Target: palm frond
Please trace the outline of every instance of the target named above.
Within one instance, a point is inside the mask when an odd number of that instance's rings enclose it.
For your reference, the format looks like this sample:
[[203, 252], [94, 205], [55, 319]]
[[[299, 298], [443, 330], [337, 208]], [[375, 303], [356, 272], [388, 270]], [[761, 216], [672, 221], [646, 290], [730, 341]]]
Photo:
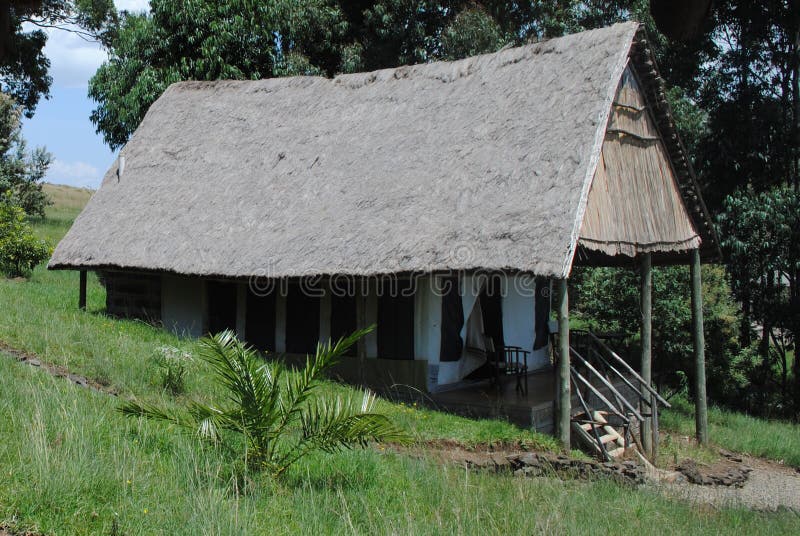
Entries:
[[403, 443], [410, 441], [410, 436], [400, 428], [394, 425], [387, 416], [373, 412], [376, 395], [367, 390], [359, 403], [358, 399], [338, 397], [331, 399], [316, 399], [301, 416], [301, 427], [303, 439], [312, 443], [315, 447], [327, 452], [331, 452], [355, 446], [364, 446], [371, 441], [383, 442], [388, 441]]
[[346, 351], [362, 337], [374, 330], [375, 326], [373, 325], [357, 331], [346, 337], [342, 337], [333, 344], [330, 340], [325, 343], [318, 342], [314, 358], [306, 357], [306, 366], [295, 375], [287, 377], [285, 394], [280, 401], [280, 405], [283, 415], [278, 427], [279, 431], [284, 428], [295, 418], [299, 416], [303, 405], [309, 398], [314, 389], [319, 385], [325, 372], [335, 365]]
[[200, 353], [200, 357], [211, 366], [213, 371], [225, 389], [229, 399], [238, 412], [237, 419], [245, 428], [254, 431], [271, 428], [278, 417], [274, 410], [278, 403], [280, 392], [278, 384], [282, 375], [282, 367], [264, 363], [254, 350], [236, 339], [235, 335], [228, 330], [203, 339]]
[[123, 415], [134, 417], [141, 417], [149, 419], [171, 423], [183, 427], [188, 428], [193, 426], [193, 421], [190, 416], [183, 413], [178, 413], [170, 412], [152, 404], [142, 403], [135, 401], [127, 401], [121, 405], [118, 409]]
[[246, 463], [271, 469], [275, 475], [281, 474], [286, 468], [311, 450], [318, 449], [328, 452], [365, 445], [372, 441], [407, 442], [410, 438], [404, 431], [393, 425], [387, 417], [374, 412], [375, 396], [367, 390], [360, 400], [356, 397], [332, 397], [314, 391], [322, 382], [324, 375], [354, 343], [372, 330], [374, 326], [335, 341], [318, 344], [314, 357], [307, 356], [305, 368], [289, 375], [280, 364], [264, 362], [255, 350], [238, 340], [230, 330], [201, 339], [199, 357], [210, 366], [215, 378], [226, 394], [220, 405], [207, 405], [192, 401], [184, 411], [175, 412], [130, 400], [119, 408], [122, 414], [169, 422], [193, 431], [199, 438], [235, 451], [240, 445], [235, 441], [229, 442], [235, 436], [221, 432], [232, 432], [243, 438], [247, 449]]

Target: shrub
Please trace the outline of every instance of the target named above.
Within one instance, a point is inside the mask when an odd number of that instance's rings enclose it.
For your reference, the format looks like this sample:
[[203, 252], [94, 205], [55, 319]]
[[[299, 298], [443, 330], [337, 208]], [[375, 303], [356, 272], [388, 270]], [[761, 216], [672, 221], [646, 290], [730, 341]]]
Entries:
[[167, 346], [162, 346], [157, 349], [155, 360], [156, 364], [159, 368], [160, 376], [160, 384], [163, 389], [176, 396], [185, 392], [185, 377], [188, 370], [187, 366], [192, 360], [192, 355], [175, 347]]
[[0, 272], [10, 277], [28, 276], [36, 265], [48, 258], [50, 251], [48, 244], [35, 236], [26, 219], [24, 210], [11, 202], [9, 197], [4, 197], [0, 202]]
[[199, 357], [210, 366], [215, 379], [226, 395], [216, 404], [208, 405], [194, 401], [184, 410], [172, 411], [134, 401], [123, 404], [120, 409], [125, 415], [166, 421], [192, 431], [201, 439], [225, 446], [231, 451], [239, 453], [249, 467], [268, 471], [278, 477], [292, 464], [314, 450], [329, 452], [365, 445], [371, 441], [408, 441], [408, 435], [390, 422], [387, 416], [374, 412], [375, 395], [366, 390], [360, 400], [325, 393], [320, 390], [324, 375], [351, 346], [370, 330], [361, 330], [335, 343], [318, 344], [315, 356], [307, 358], [305, 367], [295, 373], [288, 373], [281, 364], [265, 361], [252, 349], [236, 339], [232, 332], [228, 331], [201, 339]]

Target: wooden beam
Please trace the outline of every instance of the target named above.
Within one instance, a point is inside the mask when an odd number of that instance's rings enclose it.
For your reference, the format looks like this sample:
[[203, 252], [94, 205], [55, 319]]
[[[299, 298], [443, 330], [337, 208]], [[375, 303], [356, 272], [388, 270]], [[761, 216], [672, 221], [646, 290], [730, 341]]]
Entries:
[[557, 424], [556, 429], [558, 438], [561, 442], [563, 447], [568, 450], [570, 446], [571, 420], [571, 396], [570, 383], [571, 375], [568, 302], [568, 290], [567, 279], [558, 279], [558, 332], [559, 356], [557, 375]]
[[[641, 285], [641, 325], [641, 352], [640, 373], [645, 385], [649, 387], [652, 383], [652, 284], [652, 261], [650, 253], [644, 253], [641, 257], [640, 271]], [[646, 456], [653, 460], [652, 423], [650, 416], [642, 419], [641, 432], [642, 445]]]
[[79, 273], [79, 310], [86, 310], [86, 306], [87, 298], [86, 300], [87, 292], [87, 271], [82, 269]]
[[696, 433], [698, 442], [704, 445], [708, 443], [707, 402], [706, 391], [705, 352], [701, 271], [700, 254], [698, 248], [691, 251], [691, 288], [692, 322], [695, 367], [694, 390], [695, 403]]

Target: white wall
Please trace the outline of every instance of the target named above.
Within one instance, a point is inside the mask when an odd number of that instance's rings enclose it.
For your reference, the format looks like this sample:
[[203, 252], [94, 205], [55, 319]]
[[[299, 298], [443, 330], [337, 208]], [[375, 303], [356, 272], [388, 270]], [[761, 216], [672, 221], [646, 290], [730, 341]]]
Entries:
[[164, 275], [161, 284], [161, 315], [163, 324], [166, 329], [180, 336], [189, 337], [199, 337], [203, 335], [203, 324], [205, 304], [205, 287], [202, 279]]
[[535, 339], [535, 299], [546, 299], [535, 296], [535, 282], [532, 277], [524, 276], [507, 277], [502, 303], [504, 341], [507, 346], [517, 346], [532, 352], [528, 359], [528, 369], [533, 370], [550, 366], [549, 348], [546, 346], [534, 352], [533, 347]]

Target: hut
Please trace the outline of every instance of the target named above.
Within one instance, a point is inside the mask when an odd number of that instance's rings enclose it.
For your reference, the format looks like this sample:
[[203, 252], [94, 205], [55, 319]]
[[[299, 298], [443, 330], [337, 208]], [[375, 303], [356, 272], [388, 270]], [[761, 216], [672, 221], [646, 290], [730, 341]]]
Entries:
[[[646, 283], [652, 263], [693, 263], [699, 277], [699, 261], [716, 255], [716, 239], [683, 146], [679, 141], [646, 37], [637, 23], [626, 23], [476, 57], [325, 78], [298, 77], [251, 81], [182, 82], [171, 85], [151, 108], [86, 207], [55, 251], [48, 268], [96, 272], [106, 283], [108, 313], [160, 321], [165, 328], [190, 337], [229, 328], [257, 347], [292, 356], [312, 351], [317, 341], [339, 336], [361, 326], [378, 325], [339, 369], [344, 378], [371, 384], [404, 384], [432, 394], [463, 386], [486, 371], [493, 355], [514, 347], [527, 360], [525, 374], [558, 371], [555, 393], [559, 417], [549, 427], [568, 438], [572, 399], [566, 282], [574, 264], [640, 263]], [[557, 299], [558, 323], [551, 323], [551, 292]], [[648, 348], [641, 371], [647, 381]]]

